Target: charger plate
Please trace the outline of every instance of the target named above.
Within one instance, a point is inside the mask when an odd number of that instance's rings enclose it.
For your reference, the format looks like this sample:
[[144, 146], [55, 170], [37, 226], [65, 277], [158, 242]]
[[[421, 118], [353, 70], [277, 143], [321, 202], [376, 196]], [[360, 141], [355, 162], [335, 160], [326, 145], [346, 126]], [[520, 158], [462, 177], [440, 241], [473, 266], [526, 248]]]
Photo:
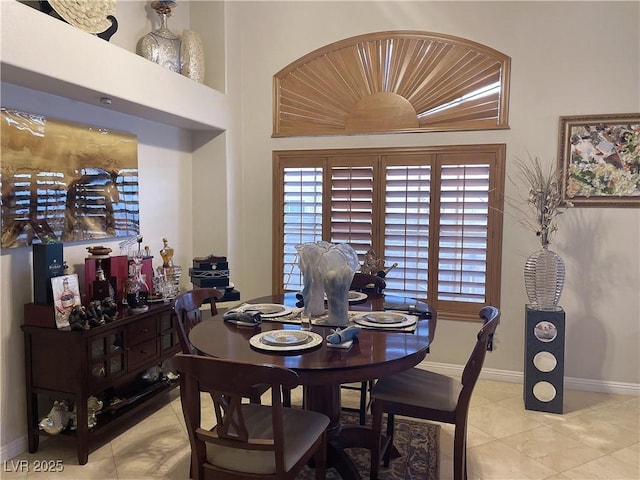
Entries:
[[368, 297], [366, 293], [352, 290], [348, 292], [348, 301], [351, 302], [357, 302], [362, 300], [366, 300]]
[[415, 324], [418, 320], [413, 316], [408, 316], [401, 313], [391, 312], [367, 312], [353, 316], [353, 321], [357, 324], [374, 328], [394, 328], [394, 329], [407, 327]]
[[268, 304], [245, 304], [238, 308], [238, 311], [244, 311], [246, 310], [259, 311], [263, 319], [266, 318], [280, 317], [281, 316], [288, 315], [292, 312], [292, 308], [279, 304]]
[[310, 349], [320, 345], [323, 341], [323, 337], [315, 332], [295, 330], [270, 330], [272, 331], [262, 332], [251, 337], [249, 341], [251, 346], [259, 350], [284, 352], [289, 351], [297, 351]]
[[[350, 303], [365, 300], [369, 297], [366, 293], [353, 290], [348, 291], [348, 302]], [[326, 293], [324, 296], [325, 301], [327, 300]]]

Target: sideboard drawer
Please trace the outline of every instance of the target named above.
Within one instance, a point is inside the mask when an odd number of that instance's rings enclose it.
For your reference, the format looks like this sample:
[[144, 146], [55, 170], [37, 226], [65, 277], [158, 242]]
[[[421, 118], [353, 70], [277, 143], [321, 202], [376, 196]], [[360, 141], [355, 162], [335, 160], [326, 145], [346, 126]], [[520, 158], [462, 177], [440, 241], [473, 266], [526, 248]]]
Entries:
[[131, 347], [132, 346], [157, 336], [158, 321], [156, 317], [148, 317], [126, 326], [126, 337], [127, 345]]
[[153, 338], [144, 342], [131, 347], [129, 350], [128, 362], [129, 370], [135, 370], [137, 366], [142, 364], [156, 357], [158, 353], [157, 348], [157, 338]]

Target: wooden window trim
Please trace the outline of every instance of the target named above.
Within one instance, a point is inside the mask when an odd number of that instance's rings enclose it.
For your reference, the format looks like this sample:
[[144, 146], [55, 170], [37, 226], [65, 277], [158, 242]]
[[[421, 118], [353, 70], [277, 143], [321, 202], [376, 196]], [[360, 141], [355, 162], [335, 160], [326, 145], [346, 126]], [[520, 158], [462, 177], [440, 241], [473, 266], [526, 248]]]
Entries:
[[[433, 163], [438, 170], [444, 164], [456, 164], [456, 156], [466, 157], [464, 164], [474, 163], [469, 155], [495, 156], [490, 168], [488, 199], [489, 211], [489, 221], [486, 254], [486, 304], [500, 305], [502, 236], [503, 222], [502, 214], [503, 208], [505, 165], [506, 146], [502, 144], [475, 145], [352, 149], [273, 151], [273, 224], [274, 228], [272, 282], [275, 293], [284, 293], [283, 284], [283, 240], [284, 232], [283, 203], [284, 189], [282, 173], [287, 165], [302, 167], [323, 166], [323, 185], [330, 185], [328, 159], [338, 157], [347, 165], [352, 158], [358, 164], [358, 157], [369, 156], [408, 155], [430, 155], [440, 158]], [[466, 320], [477, 320], [477, 304], [439, 300], [436, 307], [443, 318]], [[373, 233], [373, 247], [378, 253], [383, 251], [384, 234], [379, 231], [384, 223], [384, 212], [379, 202], [374, 201], [374, 217], [377, 221]], [[438, 228], [430, 228], [429, 235], [430, 250], [428, 268], [430, 272], [437, 272], [438, 252]], [[439, 201], [430, 203], [430, 225], [439, 225]], [[373, 197], [384, 198], [384, 177], [379, 170], [375, 177], [377, 192]], [[430, 278], [428, 282], [428, 299], [436, 299], [438, 281]], [[431, 181], [431, 198], [440, 199], [440, 189], [439, 182]], [[330, 241], [330, 221], [323, 221], [323, 239]], [[323, 218], [330, 218], [330, 202], [323, 202]], [[487, 163], [486, 159], [475, 163]], [[432, 178], [440, 178], [438, 174]]]

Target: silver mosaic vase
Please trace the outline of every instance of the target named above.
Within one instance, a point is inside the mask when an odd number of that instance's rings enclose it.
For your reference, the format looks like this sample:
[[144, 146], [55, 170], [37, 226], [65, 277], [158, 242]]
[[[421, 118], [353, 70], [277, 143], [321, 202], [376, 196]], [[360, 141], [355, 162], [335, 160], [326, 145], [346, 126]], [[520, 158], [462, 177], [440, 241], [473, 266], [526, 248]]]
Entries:
[[565, 265], [561, 257], [556, 253], [548, 249], [548, 245], [544, 245], [541, 249], [529, 256], [525, 263], [524, 272], [526, 292], [532, 309], [547, 311], [552, 311], [557, 310], [565, 279]]
[[167, 28], [167, 13], [159, 13], [161, 24], [160, 28], [151, 32], [144, 36], [141, 42], [141, 53], [143, 57], [160, 65], [174, 72], [181, 73], [182, 64], [181, 55], [181, 39]]

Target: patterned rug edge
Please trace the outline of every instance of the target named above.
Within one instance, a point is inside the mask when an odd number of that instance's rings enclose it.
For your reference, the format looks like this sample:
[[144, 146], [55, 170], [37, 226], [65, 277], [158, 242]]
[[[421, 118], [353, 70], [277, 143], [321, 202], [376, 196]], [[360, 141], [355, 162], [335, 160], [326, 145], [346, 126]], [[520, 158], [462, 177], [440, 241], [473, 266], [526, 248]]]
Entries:
[[[397, 458], [392, 460], [388, 468], [381, 465], [378, 476], [379, 480], [407, 480], [419, 478], [427, 480], [439, 480], [439, 437], [441, 428], [439, 424], [417, 421], [396, 416], [395, 437], [395, 445], [401, 455]], [[369, 478], [370, 464], [370, 453], [368, 449], [351, 448], [346, 450], [353, 460], [362, 478]], [[314, 470], [307, 467], [296, 478], [296, 480], [315, 480]], [[344, 411], [342, 417], [344, 424], [358, 424], [357, 415]], [[328, 469], [325, 476], [326, 480], [341, 480], [341, 476], [333, 469]], [[383, 432], [387, 426], [383, 424]]]

